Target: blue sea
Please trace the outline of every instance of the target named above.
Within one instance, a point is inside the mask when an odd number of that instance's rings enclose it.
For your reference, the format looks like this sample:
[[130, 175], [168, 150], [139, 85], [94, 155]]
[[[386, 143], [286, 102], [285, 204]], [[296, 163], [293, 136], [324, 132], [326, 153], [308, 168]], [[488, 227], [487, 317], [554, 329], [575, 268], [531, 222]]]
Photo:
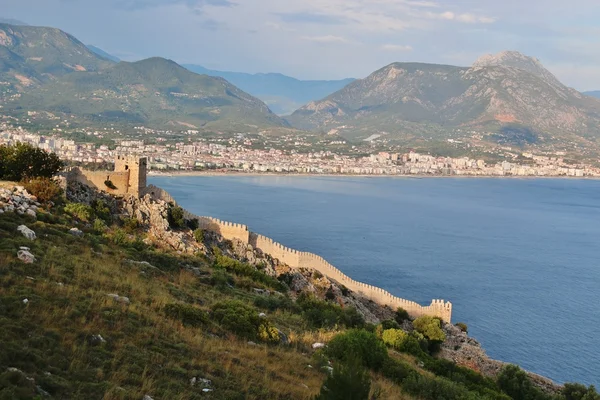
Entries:
[[169, 191], [183, 207], [195, 213], [246, 224], [254, 231], [266, 235], [287, 246], [321, 255], [352, 278], [384, 288], [397, 296], [427, 304], [435, 297], [453, 302], [453, 322], [467, 322], [471, 336], [479, 340], [492, 358], [514, 363], [559, 382], [576, 381], [600, 387], [600, 181], [560, 179], [377, 178], [256, 176], [252, 177], [206, 177], [151, 177], [150, 182]]

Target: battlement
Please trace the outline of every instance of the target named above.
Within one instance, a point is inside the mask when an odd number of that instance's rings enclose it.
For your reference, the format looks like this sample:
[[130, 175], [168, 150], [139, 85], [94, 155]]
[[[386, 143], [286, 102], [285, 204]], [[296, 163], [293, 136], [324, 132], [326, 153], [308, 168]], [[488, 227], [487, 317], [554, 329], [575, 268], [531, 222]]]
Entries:
[[76, 181], [99, 190], [115, 195], [132, 195], [138, 197], [142, 196], [146, 190], [147, 176], [147, 159], [144, 157], [119, 155], [115, 157], [115, 166], [114, 171], [91, 171], [79, 168], [73, 168], [66, 173], [66, 177], [67, 181]]
[[[432, 300], [430, 305], [423, 306], [415, 302], [397, 297], [381, 288], [353, 280], [320, 256], [309, 252], [303, 252], [289, 248], [265, 236], [250, 231], [246, 225], [224, 221], [212, 217], [198, 216], [186, 211], [183, 216], [187, 219], [197, 219], [200, 228], [218, 233], [228, 240], [237, 239], [258, 249], [292, 268], [298, 269], [303, 268], [312, 269], [318, 271], [329, 278], [338, 282], [354, 292], [383, 305], [387, 305], [395, 309], [402, 306], [413, 318], [425, 315], [437, 316], [447, 323], [451, 323], [452, 303], [437, 299]], [[151, 185], [146, 192], [151, 194], [155, 198], [167, 201], [174, 201], [166, 191]]]

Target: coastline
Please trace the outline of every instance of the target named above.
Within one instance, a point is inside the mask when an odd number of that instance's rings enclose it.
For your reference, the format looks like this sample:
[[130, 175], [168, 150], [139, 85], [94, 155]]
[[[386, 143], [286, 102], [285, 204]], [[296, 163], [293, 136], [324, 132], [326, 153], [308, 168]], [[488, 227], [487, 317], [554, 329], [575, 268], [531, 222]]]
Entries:
[[313, 173], [289, 173], [267, 172], [251, 172], [233, 171], [229, 170], [225, 171], [171, 171], [167, 172], [150, 170], [147, 176], [164, 177], [224, 177], [228, 176], [237, 177], [258, 177], [262, 176], [279, 177], [314, 177], [343, 178], [379, 178], [420, 179], [436, 179], [461, 178], [472, 179], [521, 179], [525, 180], [534, 179], [558, 179], [581, 180], [588, 180], [593, 181], [600, 180], [600, 176], [585, 176], [581, 177], [558, 175], [526, 175], [522, 176], [518, 175], [472, 175], [468, 174], [462, 175], [440, 175], [418, 174], [398, 174], [394, 175], [388, 174], [341, 174], [325, 173], [321, 174]]

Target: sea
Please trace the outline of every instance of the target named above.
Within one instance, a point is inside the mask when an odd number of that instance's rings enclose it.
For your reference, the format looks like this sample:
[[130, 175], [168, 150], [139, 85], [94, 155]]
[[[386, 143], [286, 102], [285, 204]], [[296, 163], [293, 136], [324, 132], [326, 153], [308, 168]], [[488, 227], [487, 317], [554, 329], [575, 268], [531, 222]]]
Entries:
[[492, 358], [520, 365], [524, 369], [549, 377], [559, 383], [576, 382], [600, 385], [600, 181], [568, 179], [431, 178], [258, 176], [159, 176], [150, 178], [150, 182], [170, 192], [180, 205], [196, 214], [246, 224], [252, 231], [266, 235], [289, 247], [318, 254], [354, 279], [383, 288], [398, 296], [428, 305], [432, 299], [444, 299], [453, 302], [453, 322], [466, 322], [471, 336], [477, 339]]

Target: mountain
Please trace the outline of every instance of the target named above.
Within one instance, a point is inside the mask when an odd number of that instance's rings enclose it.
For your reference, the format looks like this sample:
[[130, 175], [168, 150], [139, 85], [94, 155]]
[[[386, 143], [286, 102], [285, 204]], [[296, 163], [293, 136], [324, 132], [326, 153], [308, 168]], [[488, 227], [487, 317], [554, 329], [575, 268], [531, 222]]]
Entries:
[[121, 61], [118, 57], [114, 56], [95, 46], [91, 45], [87, 45], [88, 49], [95, 53], [97, 55], [104, 58], [114, 62], [118, 62]]
[[0, 23], [10, 24], [13, 25], [17, 25], [28, 26], [28, 24], [24, 22], [15, 19], [7, 18], [0, 18]]
[[588, 96], [599, 98], [600, 98], [600, 91], [590, 91], [582, 93]]
[[301, 80], [277, 73], [265, 73], [253, 74], [210, 70], [198, 65], [184, 64], [183, 66], [196, 73], [224, 78], [241, 89], [263, 100], [276, 113], [282, 115], [289, 114], [301, 106], [311, 101], [320, 99], [342, 88], [354, 80], [350, 78], [341, 80]]
[[577, 137], [583, 141], [598, 138], [600, 122], [600, 102], [563, 85], [537, 60], [515, 52], [504, 52], [494, 56], [485, 55], [469, 67], [413, 63], [393, 63], [319, 101], [311, 102], [293, 113], [287, 120], [296, 128], [330, 130], [350, 138], [361, 139], [383, 135], [390, 139], [403, 140], [428, 137], [434, 138], [453, 130], [465, 128], [492, 134], [490, 138], [501, 143], [526, 145]]
[[268, 126], [286, 126], [285, 122], [270, 111], [264, 103], [235, 87], [223, 79], [193, 73], [172, 61], [161, 58], [151, 58], [133, 63], [122, 62], [98, 71], [86, 71], [74, 72], [22, 94], [19, 98], [6, 104], [5, 109], [14, 110], [44, 111], [74, 116], [86, 122], [108, 122], [146, 124], [158, 127], [173, 126], [193, 128], [245, 130]]

